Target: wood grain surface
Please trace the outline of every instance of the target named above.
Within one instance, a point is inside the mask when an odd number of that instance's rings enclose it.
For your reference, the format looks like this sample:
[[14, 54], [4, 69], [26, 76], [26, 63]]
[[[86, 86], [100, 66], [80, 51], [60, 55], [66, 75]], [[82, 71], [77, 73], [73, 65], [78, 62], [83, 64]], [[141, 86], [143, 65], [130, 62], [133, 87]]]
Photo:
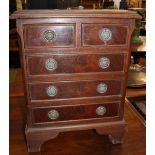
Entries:
[[[71, 11], [65, 10], [61, 11], [37, 10], [22, 10], [24, 11], [15, 12], [10, 18], [17, 18], [17, 30], [19, 37], [19, 42], [21, 54], [21, 61], [23, 72], [23, 78], [25, 91], [25, 95], [27, 103], [27, 125], [25, 131], [28, 149], [28, 152], [39, 152], [43, 143], [58, 136], [62, 132], [69, 131], [95, 129], [97, 133], [103, 135], [107, 134], [110, 141], [114, 144], [123, 143], [123, 140], [126, 124], [123, 118], [124, 110], [124, 105], [125, 91], [127, 79], [127, 72], [130, 59], [130, 42], [133, 30], [134, 30], [135, 19], [139, 19], [139, 15], [134, 12], [113, 10], [112, 11], [106, 10], [77, 10]], [[31, 73], [36, 71], [37, 72], [43, 70], [40, 62], [46, 60], [42, 60], [31, 62], [27, 61], [26, 57], [32, 54], [37, 55], [37, 49], [45, 56], [51, 56], [48, 54], [62, 54], [63, 58], [55, 57], [62, 66], [64, 70], [67, 70], [69, 74], [64, 71], [63, 74], [47, 76], [43, 75], [35, 76], [29, 74], [28, 69], [29, 62], [33, 71]], [[43, 122], [48, 122], [48, 118], [44, 116], [50, 108], [43, 104], [47, 101], [52, 107], [52, 103], [60, 99], [58, 111], [59, 108], [61, 115], [60, 122], [56, 121], [56, 125], [51, 126], [50, 128], [44, 123], [44, 128], [40, 125], [34, 126], [32, 122], [35, 117], [36, 123]], [[106, 54], [114, 65], [112, 68], [112, 72], [104, 72], [99, 74], [94, 70], [100, 71], [93, 67], [97, 67], [96, 62], [99, 57], [91, 58], [90, 54]], [[100, 120], [94, 120], [93, 110], [95, 109], [94, 104], [104, 104], [107, 109], [106, 115], [110, 117], [107, 122]], [[71, 59], [65, 59], [67, 54], [69, 55], [74, 52], [78, 56], [84, 52], [88, 56], [84, 57], [80, 57], [78, 61], [74, 56], [72, 61], [74, 62], [70, 63]], [[90, 102], [90, 98], [95, 98], [97, 100], [102, 97], [105, 101], [101, 102]], [[117, 99], [120, 103], [118, 112], [119, 118], [115, 118], [118, 108], [115, 99]], [[73, 99], [75, 104], [67, 106], [66, 100], [68, 102]], [[126, 55], [121, 55], [118, 60], [117, 53], [126, 53]], [[39, 109], [36, 101], [40, 103], [41, 106], [44, 110]], [[91, 119], [88, 121], [83, 121], [85, 117]], [[77, 105], [80, 99], [83, 104]], [[35, 108], [33, 117], [31, 110]], [[101, 37], [105, 37], [109, 40], [106, 41]], [[92, 62], [90, 68], [88, 61]], [[37, 70], [37, 65], [42, 68]], [[75, 111], [80, 114], [72, 114]], [[71, 122], [68, 120], [72, 119], [76, 120]], [[62, 122], [61, 121], [66, 121], [66, 125]], [[59, 73], [63, 69], [59, 68]], [[84, 104], [86, 101], [86, 106], [84, 109]], [[102, 30], [106, 28], [107, 32]], [[68, 63], [70, 66], [64, 66]], [[105, 33], [101, 36], [102, 31]], [[83, 70], [81, 68], [86, 65]], [[106, 103], [104, 98], [108, 101]], [[77, 65], [82, 64], [80, 67]]]
[[128, 124], [126, 130], [124, 137], [124, 143], [122, 144], [114, 145], [109, 142], [107, 135], [99, 135], [93, 130], [77, 131], [61, 133], [60, 135], [44, 144], [40, 153], [28, 153], [26, 143], [24, 132], [26, 119], [26, 105], [24, 97], [10, 97], [10, 146], [9, 151], [10, 149], [10, 155], [52, 155], [80, 155], [78, 154], [85, 155], [117, 155], [115, 154], [122, 155], [146, 155], [146, 129], [145, 127], [138, 118], [132, 109], [125, 103], [125, 119]]

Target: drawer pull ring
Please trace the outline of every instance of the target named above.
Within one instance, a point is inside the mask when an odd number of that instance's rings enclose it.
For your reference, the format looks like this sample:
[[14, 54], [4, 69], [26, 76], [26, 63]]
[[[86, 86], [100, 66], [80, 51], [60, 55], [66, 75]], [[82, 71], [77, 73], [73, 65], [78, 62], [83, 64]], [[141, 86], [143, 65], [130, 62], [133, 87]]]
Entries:
[[103, 69], [108, 68], [110, 64], [110, 62], [109, 58], [105, 57], [103, 57], [99, 59], [99, 67], [101, 67]]
[[112, 34], [111, 30], [107, 28], [104, 28], [100, 30], [99, 34], [99, 38], [106, 43], [108, 41], [112, 39]]
[[52, 97], [57, 95], [58, 91], [56, 87], [54, 86], [50, 86], [48, 87], [46, 93], [47, 91], [47, 95]]
[[101, 94], [105, 93], [107, 90], [107, 85], [104, 83], [100, 83], [97, 87], [97, 92]]
[[50, 71], [52, 71], [56, 69], [57, 69], [58, 63], [57, 65], [57, 61], [51, 58], [49, 60], [48, 58], [45, 62], [45, 68]]
[[56, 110], [52, 110], [48, 112], [48, 117], [52, 120], [54, 120], [58, 118], [59, 116], [59, 112]]
[[45, 40], [50, 41], [55, 41], [56, 39], [56, 33], [55, 32], [51, 30], [48, 30], [44, 32], [43, 36]]
[[103, 106], [99, 106], [98, 108], [97, 106], [96, 113], [97, 115], [102, 116], [106, 113], [106, 108]]

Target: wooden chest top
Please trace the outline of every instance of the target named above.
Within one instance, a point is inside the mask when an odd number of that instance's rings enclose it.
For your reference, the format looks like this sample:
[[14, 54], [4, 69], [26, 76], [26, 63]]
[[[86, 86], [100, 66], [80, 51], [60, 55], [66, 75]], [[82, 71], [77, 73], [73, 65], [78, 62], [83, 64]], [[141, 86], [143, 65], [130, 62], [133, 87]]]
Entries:
[[97, 18], [101, 17], [110, 18], [125, 18], [140, 19], [141, 17], [141, 16], [137, 14], [137, 13], [133, 11], [123, 10], [107, 9], [103, 9], [105, 10], [28, 10], [16, 11], [11, 17], [12, 19], [23, 18], [42, 18], [59, 17], [78, 17], [82, 18], [86, 17], [93, 18], [93, 17]]

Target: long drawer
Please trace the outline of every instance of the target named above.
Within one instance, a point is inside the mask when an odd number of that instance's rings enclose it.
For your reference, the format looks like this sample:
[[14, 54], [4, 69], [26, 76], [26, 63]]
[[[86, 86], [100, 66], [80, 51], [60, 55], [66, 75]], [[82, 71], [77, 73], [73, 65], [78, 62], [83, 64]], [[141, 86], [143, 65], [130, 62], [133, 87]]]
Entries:
[[35, 55], [29, 55], [26, 57], [27, 61], [28, 75], [41, 75], [56, 74], [60, 74], [79, 73], [98, 72], [105, 72], [120, 71], [124, 71], [124, 69], [126, 58], [126, 54], [78, 54], [80, 55], [74, 54], [55, 54], [49, 55], [51, 54], [45, 55], [47, 54], [41, 55], [37, 54]]
[[88, 97], [104, 96], [115, 95], [121, 95], [122, 84], [121, 80], [87, 80], [85, 81], [71, 81], [53, 82], [33, 83], [29, 83], [29, 89], [30, 99], [33, 100], [41, 100], [60, 99], [79, 98]]
[[95, 104], [87, 105], [83, 105], [65, 106], [61, 107], [61, 106], [40, 107], [34, 107], [32, 110], [33, 119], [33, 123], [37, 124], [40, 123], [49, 123], [62, 121], [77, 120], [75, 121], [82, 119], [80, 120], [91, 119], [98, 119], [102, 118], [103, 119], [107, 119], [110, 117], [114, 117], [119, 116], [119, 111], [120, 103], [118, 102], [113, 102], [113, 103]]
[[46, 47], [74, 47], [75, 45], [75, 25], [73, 24], [27, 24], [29, 25], [24, 25], [24, 42], [25, 48]]

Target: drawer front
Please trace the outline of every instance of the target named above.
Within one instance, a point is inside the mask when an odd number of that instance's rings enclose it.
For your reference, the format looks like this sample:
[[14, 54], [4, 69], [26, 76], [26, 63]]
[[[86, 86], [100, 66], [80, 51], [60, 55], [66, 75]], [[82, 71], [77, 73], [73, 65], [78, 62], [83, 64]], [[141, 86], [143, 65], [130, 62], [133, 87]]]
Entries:
[[126, 45], [127, 43], [127, 32], [128, 34], [127, 26], [119, 25], [115, 25], [97, 24], [83, 24], [82, 27], [82, 46], [111, 46], [118, 45], [116, 46], [122, 45]]
[[116, 95], [120, 95], [121, 89], [121, 81], [117, 80], [100, 80], [96, 81], [67, 81], [63, 82], [39, 83], [33, 83], [29, 84], [30, 94], [31, 101], [32, 100], [40, 100], [59, 99], [66, 99], [73, 98], [90, 97], [101, 96]]
[[123, 71], [124, 69], [125, 55], [123, 54], [95, 54], [97, 55], [90, 54], [88, 55], [84, 54], [82, 55], [35, 55], [33, 56], [31, 55], [27, 57], [28, 73], [30, 75], [39, 75], [54, 74], [79, 73], [98, 72], [104, 72], [119, 71]]
[[35, 24], [37, 25], [25, 25], [24, 28], [24, 36], [25, 46], [26, 48], [45, 47], [74, 47], [75, 39], [74, 41], [75, 35], [75, 27], [72, 23], [72, 25], [65, 25], [59, 24], [61, 25], [56, 25], [48, 24], [50, 25], [45, 24], [39, 25]]
[[91, 105], [80, 105], [72, 106], [54, 107], [47, 107], [41, 108], [43, 107], [35, 108], [32, 110], [33, 116], [33, 122], [36, 123], [45, 123], [61, 121], [77, 120], [97, 118], [106, 118], [118, 116], [119, 108], [119, 103], [116, 102], [116, 103], [95, 104]]

